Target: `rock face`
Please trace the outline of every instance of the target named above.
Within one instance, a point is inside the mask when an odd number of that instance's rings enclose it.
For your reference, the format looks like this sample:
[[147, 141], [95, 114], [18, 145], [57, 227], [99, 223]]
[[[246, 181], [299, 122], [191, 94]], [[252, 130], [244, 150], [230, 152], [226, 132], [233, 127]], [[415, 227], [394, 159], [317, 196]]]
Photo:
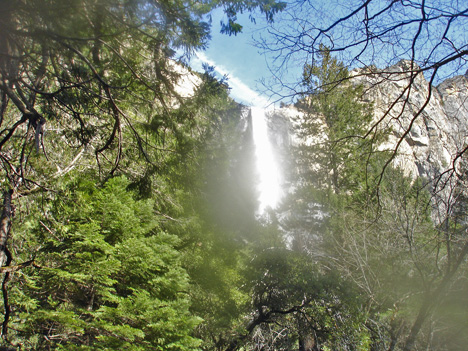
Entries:
[[435, 178], [452, 166], [453, 161], [457, 154], [464, 148], [467, 136], [468, 108], [468, 79], [464, 76], [458, 76], [447, 80], [436, 87], [431, 86], [421, 73], [411, 77], [408, 71], [410, 63], [405, 60], [396, 65], [372, 75], [365, 74], [364, 70], [354, 72], [356, 81], [363, 84], [367, 89], [366, 98], [374, 104], [374, 121], [383, 120], [382, 126], [390, 127], [392, 133], [384, 148], [391, 150], [397, 150], [397, 156], [394, 160], [394, 165], [403, 169], [406, 174], [413, 177], [422, 177], [430, 180]]
[[[414, 178], [421, 177], [431, 180], [435, 179], [445, 171], [453, 166], [453, 162], [456, 157], [467, 145], [468, 129], [468, 75], [458, 76], [446, 80], [436, 87], [431, 86], [421, 73], [411, 77], [408, 71], [410, 63], [406, 61], [402, 61], [396, 65], [386, 69], [378, 71], [374, 69], [371, 75], [369, 69], [355, 70], [351, 72], [356, 83], [363, 84], [366, 89], [365, 100], [374, 103], [374, 123], [380, 121], [377, 128], [389, 128], [391, 133], [387, 142], [382, 147], [389, 150], [397, 150], [397, 155], [393, 161], [393, 165], [402, 169], [408, 175]], [[301, 113], [292, 107], [278, 109], [270, 113], [270, 121], [271, 139], [278, 149], [279, 157], [284, 158], [284, 146], [297, 141], [292, 131], [292, 117]]]

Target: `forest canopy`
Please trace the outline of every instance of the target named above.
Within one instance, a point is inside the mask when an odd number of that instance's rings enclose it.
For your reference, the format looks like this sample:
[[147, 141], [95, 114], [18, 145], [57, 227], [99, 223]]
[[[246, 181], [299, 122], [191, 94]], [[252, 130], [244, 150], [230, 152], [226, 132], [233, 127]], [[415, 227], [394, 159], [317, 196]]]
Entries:
[[[417, 78], [425, 75], [429, 92], [436, 82], [466, 69], [468, 8], [459, 1], [340, 1], [328, 2], [256, 0], [187, 1], [121, 0], [0, 0], [0, 181], [3, 204], [0, 221], [1, 319], [1, 350], [204, 350], [208, 351], [463, 350], [467, 341], [467, 263], [468, 251], [466, 205], [466, 144], [454, 155], [442, 187], [431, 187], [436, 179], [413, 178], [391, 163], [401, 150], [381, 147], [395, 131], [375, 120], [373, 101], [365, 100], [366, 92], [386, 82], [403, 82], [396, 103], [403, 102], [400, 117], [413, 107], [410, 103]], [[269, 85], [273, 96], [293, 98], [295, 144], [287, 145], [288, 189], [281, 205], [258, 216], [257, 173], [250, 110], [229, 97], [229, 80], [216, 78], [213, 67], [205, 66], [204, 72], [194, 72], [187, 64], [195, 51], [205, 49], [210, 41], [210, 13], [217, 8], [225, 13], [220, 32], [240, 37], [243, 29], [239, 14], [264, 17], [269, 33], [258, 44], [276, 59], [269, 64], [281, 90]], [[405, 136], [431, 100], [431, 93], [413, 112]], [[299, 63], [303, 75], [291, 83], [286, 66]], [[385, 68], [404, 59], [404, 71], [397, 74]], [[365, 86], [365, 78], [378, 76], [376, 85]]]

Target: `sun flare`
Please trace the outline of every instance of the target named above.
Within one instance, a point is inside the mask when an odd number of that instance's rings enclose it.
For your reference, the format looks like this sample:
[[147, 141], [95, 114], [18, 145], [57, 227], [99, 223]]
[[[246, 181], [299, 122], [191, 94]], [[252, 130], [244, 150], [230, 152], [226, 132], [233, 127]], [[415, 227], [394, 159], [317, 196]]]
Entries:
[[261, 214], [269, 207], [274, 208], [277, 206], [281, 196], [280, 175], [278, 164], [274, 154], [271, 142], [268, 136], [268, 128], [264, 109], [260, 107], [251, 107], [252, 115], [253, 135], [256, 151], [256, 159], [257, 169], [259, 176], [259, 183], [258, 187], [259, 193], [259, 213]]

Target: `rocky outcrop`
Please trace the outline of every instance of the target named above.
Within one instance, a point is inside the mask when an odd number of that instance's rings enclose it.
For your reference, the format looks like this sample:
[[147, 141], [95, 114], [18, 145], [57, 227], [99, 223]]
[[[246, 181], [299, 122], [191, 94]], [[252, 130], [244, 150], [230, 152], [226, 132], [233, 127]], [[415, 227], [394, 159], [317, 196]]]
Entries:
[[[354, 82], [365, 86], [365, 100], [371, 102], [374, 107], [374, 125], [378, 128], [390, 129], [389, 138], [381, 148], [397, 151], [397, 155], [393, 160], [393, 165], [400, 168], [408, 175], [414, 178], [421, 177], [431, 180], [435, 179], [445, 171], [453, 166], [453, 162], [458, 154], [467, 145], [468, 129], [468, 75], [457, 76], [446, 80], [436, 87], [430, 85], [421, 72], [412, 76], [408, 72], [410, 62], [402, 61], [396, 65], [384, 70], [376, 70], [374, 67], [351, 71]], [[293, 143], [297, 139], [292, 131], [292, 117], [301, 114], [293, 107], [276, 109], [270, 115], [271, 138], [280, 150], [286, 142]], [[417, 71], [417, 66], [412, 68]]]
[[[402, 168], [407, 175], [426, 178], [430, 180], [435, 178], [452, 166], [453, 160], [465, 145], [467, 136], [468, 108], [468, 82], [465, 76], [458, 76], [447, 80], [436, 87], [431, 86], [422, 73], [411, 75], [409, 71], [410, 62], [406, 61], [401, 62], [387, 69], [368, 74], [363, 70], [354, 70], [355, 81], [362, 84], [366, 87], [366, 99], [374, 103], [374, 122], [382, 120], [380, 127], [389, 127], [392, 132], [383, 148], [397, 151], [397, 155], [393, 162], [395, 166]], [[419, 67], [412, 67], [414, 72]]]

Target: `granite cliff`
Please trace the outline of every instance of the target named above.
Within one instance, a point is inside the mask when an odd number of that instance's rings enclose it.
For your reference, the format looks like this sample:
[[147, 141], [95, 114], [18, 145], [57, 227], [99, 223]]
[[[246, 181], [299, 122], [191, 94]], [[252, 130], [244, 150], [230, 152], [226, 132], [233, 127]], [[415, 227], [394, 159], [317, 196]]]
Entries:
[[[389, 128], [391, 132], [387, 141], [381, 148], [398, 151], [392, 162], [393, 166], [401, 168], [408, 175], [414, 178], [419, 177], [432, 181], [454, 166], [454, 161], [467, 145], [468, 129], [468, 75], [461, 75], [446, 80], [436, 86], [431, 86], [422, 73], [412, 75], [408, 73], [409, 61], [402, 61], [395, 65], [383, 70], [368, 68], [352, 71], [352, 81], [365, 87], [365, 100], [374, 104], [374, 123], [379, 122], [379, 128]], [[292, 117], [301, 115], [301, 112], [291, 105], [270, 112], [268, 116], [271, 140], [282, 163], [287, 162], [287, 146], [299, 142], [292, 129]]]

